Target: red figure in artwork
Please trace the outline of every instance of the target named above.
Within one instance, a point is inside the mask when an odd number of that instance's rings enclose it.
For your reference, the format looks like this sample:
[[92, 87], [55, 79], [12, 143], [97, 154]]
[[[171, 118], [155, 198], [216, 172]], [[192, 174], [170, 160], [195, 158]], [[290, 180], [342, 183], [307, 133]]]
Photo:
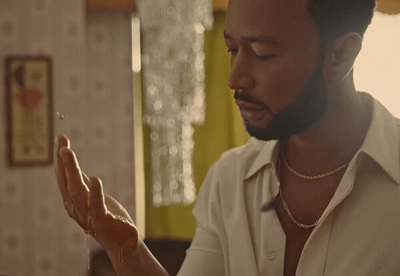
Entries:
[[[27, 112], [34, 110], [39, 104], [43, 96], [41, 91], [38, 90], [34, 88], [30, 88], [25, 86], [25, 71], [24, 67], [21, 66], [16, 69], [15, 74], [15, 78], [17, 82], [21, 87], [20, 91], [18, 92], [17, 93], [16, 97], [17, 99], [21, 104], [24, 110]], [[36, 77], [40, 78], [40, 75]]]
[[28, 112], [34, 110], [39, 104], [42, 98], [42, 93], [36, 89], [34, 88], [23, 88], [17, 93], [16, 97], [17, 99], [20, 103], [25, 111]]
[[[15, 71], [15, 81], [21, 87], [16, 94], [16, 98], [21, 105], [23, 112], [21, 118], [22, 129], [19, 137], [20, 137], [22, 143], [23, 151], [26, 155], [30, 155], [34, 152], [42, 152], [44, 149], [40, 142], [43, 134], [42, 130], [43, 124], [35, 109], [37, 109], [43, 98], [43, 92], [34, 87], [28, 87], [26, 83], [27, 75], [26, 68], [23, 66], [18, 66]], [[39, 82], [43, 76], [38, 72], [30, 72], [30, 78], [35, 82]]]

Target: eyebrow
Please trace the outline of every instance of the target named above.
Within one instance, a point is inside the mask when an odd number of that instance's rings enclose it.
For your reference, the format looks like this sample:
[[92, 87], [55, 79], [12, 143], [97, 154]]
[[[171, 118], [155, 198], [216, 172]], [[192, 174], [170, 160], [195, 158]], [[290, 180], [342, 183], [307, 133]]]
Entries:
[[[265, 35], [262, 35], [258, 36], [245, 36], [243, 37], [244, 39], [245, 40], [252, 43], [263, 43], [278, 44], [277, 40], [272, 37], [273, 36]], [[231, 35], [224, 31], [223, 36], [224, 34], [224, 38], [229, 40], [232, 39]]]

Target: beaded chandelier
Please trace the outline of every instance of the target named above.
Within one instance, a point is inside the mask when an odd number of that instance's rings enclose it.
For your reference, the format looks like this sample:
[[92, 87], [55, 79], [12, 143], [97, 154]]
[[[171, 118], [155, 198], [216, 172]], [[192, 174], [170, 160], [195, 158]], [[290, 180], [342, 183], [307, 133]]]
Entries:
[[204, 82], [205, 77], [203, 48], [205, 30], [211, 28], [213, 21], [211, 0], [142, 0], [137, 2], [141, 24], [142, 40], [142, 56], [145, 110], [144, 121], [150, 129], [153, 205], [158, 206], [189, 204], [195, 200], [196, 196], [195, 184], [193, 179], [192, 156], [194, 146], [193, 137], [193, 124], [200, 124], [204, 122], [205, 116], [205, 105]]

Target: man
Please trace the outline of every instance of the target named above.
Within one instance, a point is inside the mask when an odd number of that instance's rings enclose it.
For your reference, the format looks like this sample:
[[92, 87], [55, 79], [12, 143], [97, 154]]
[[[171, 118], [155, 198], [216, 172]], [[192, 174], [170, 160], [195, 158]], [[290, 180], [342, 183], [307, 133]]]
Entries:
[[[211, 168], [201, 189], [194, 211], [197, 223], [196, 234], [179, 275], [305, 275], [309, 276], [332, 275], [400, 275], [400, 205], [400, 152], [400, 122], [367, 93], [356, 92], [353, 81], [353, 64], [361, 48], [362, 37], [371, 20], [375, 4], [374, 0], [230, 0], [224, 34], [228, 50], [231, 54], [231, 72], [228, 85], [235, 91], [235, 97], [248, 131], [254, 137], [243, 147], [226, 152]], [[106, 249], [118, 275], [163, 275], [167, 274], [137, 237], [136, 229], [126, 212], [118, 203], [103, 194], [100, 179], [93, 177], [89, 179], [82, 173], [65, 137], [59, 136], [57, 177], [68, 213]]]

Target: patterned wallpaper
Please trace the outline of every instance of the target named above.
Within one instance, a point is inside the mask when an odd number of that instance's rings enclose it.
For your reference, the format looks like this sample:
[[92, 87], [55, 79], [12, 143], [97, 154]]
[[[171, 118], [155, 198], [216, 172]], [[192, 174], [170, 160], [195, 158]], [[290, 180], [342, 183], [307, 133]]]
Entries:
[[[100, 176], [105, 184], [105, 191], [116, 198], [133, 214], [134, 206], [133, 136], [132, 83], [130, 41], [130, 15], [122, 11], [85, 11], [85, 0], [0, 0], [0, 107], [0, 275], [17, 276], [35, 275], [39, 276], [87, 275], [87, 241], [85, 233], [67, 216], [61, 201], [52, 167], [11, 168], [7, 164], [6, 121], [5, 105], [4, 60], [8, 54], [48, 55], [53, 60], [53, 88], [54, 110], [66, 115], [64, 120], [54, 120], [54, 133], [66, 133], [70, 138], [83, 168], [88, 174]], [[93, 240], [89, 240], [91, 249], [98, 247]]]

